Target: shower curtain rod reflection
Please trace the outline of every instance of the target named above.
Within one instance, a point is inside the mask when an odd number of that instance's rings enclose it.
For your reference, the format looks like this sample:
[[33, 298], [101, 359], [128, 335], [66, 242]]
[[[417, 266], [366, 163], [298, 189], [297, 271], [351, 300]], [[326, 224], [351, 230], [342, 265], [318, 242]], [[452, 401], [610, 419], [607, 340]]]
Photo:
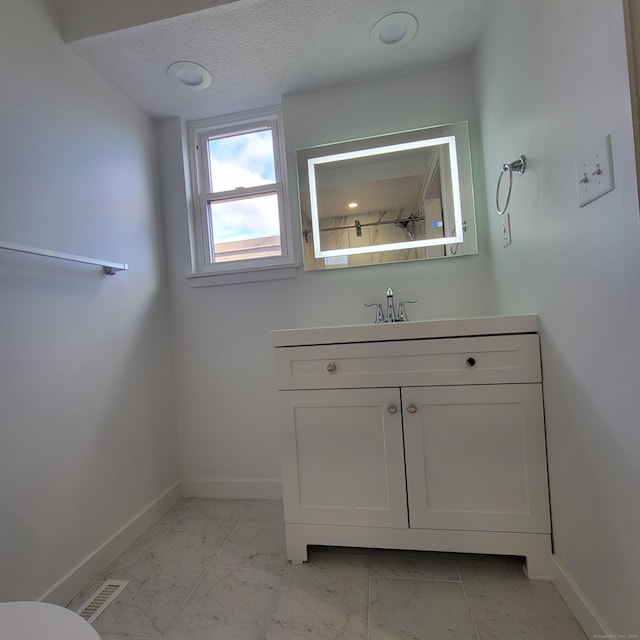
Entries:
[[2, 249], [41, 256], [75, 262], [99, 266], [103, 267], [103, 273], [107, 275], [114, 275], [119, 271], [123, 271], [128, 269], [127, 263], [120, 263], [98, 259], [60, 252], [43, 249], [19, 244], [0, 241], [0, 249]]
[[414, 217], [410, 217], [405, 219], [390, 220], [365, 223], [361, 223], [355, 219], [354, 224], [341, 226], [324, 228], [320, 228], [320, 232], [324, 232], [340, 230], [346, 230], [356, 228], [356, 230], [363, 227], [376, 226], [390, 224], [394, 224], [404, 226], [412, 222], [418, 222], [426, 220], [424, 216], [418, 216]]

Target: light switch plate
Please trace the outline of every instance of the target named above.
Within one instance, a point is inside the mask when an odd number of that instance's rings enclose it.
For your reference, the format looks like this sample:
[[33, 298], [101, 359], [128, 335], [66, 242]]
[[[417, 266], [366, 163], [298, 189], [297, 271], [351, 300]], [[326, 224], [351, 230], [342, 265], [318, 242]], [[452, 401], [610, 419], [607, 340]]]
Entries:
[[576, 163], [576, 176], [578, 192], [578, 204], [582, 207], [614, 189], [614, 183], [611, 144], [611, 136], [607, 135]]
[[501, 216], [502, 226], [502, 233], [503, 247], [508, 247], [511, 243], [510, 216], [508, 212]]

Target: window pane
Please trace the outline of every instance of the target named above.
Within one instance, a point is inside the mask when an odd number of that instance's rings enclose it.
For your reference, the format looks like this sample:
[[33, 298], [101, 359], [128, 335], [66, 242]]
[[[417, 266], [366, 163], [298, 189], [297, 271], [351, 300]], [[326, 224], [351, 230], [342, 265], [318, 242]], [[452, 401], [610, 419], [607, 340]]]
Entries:
[[222, 137], [212, 137], [208, 139], [209, 166], [212, 192], [217, 192], [233, 190], [242, 187], [246, 188], [275, 183], [275, 172], [272, 133], [271, 129]]
[[209, 212], [211, 228], [213, 233], [213, 252], [212, 261], [216, 263], [235, 260], [245, 260], [271, 256], [281, 256], [280, 230], [277, 194], [270, 194], [261, 196], [209, 203]]

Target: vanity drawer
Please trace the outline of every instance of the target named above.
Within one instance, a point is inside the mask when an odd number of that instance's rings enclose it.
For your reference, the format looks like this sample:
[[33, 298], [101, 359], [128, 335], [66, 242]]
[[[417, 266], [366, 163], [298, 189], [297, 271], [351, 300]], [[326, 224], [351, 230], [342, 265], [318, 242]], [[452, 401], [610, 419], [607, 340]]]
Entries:
[[276, 375], [279, 389], [309, 389], [410, 386], [468, 385], [510, 383], [532, 383], [542, 381], [538, 334], [509, 335], [342, 344], [276, 348]]

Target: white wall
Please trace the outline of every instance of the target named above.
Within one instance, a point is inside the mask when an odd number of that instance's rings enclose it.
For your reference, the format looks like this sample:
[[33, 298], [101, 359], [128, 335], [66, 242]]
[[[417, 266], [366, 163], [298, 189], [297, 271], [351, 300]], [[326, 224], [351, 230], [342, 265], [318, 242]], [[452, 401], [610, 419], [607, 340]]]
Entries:
[[[269, 333], [271, 329], [369, 323], [374, 316], [362, 303], [383, 299], [386, 288], [391, 285], [399, 295], [420, 300], [409, 309], [412, 319], [489, 314], [492, 309], [492, 287], [488, 266], [484, 207], [478, 209], [480, 255], [437, 261], [364, 267], [330, 272], [304, 272], [301, 268], [295, 279], [193, 289], [185, 277], [190, 268], [183, 166], [179, 160], [181, 124], [177, 119], [163, 122], [159, 127], [165, 203], [166, 228], [169, 239], [169, 270], [174, 324], [181, 463], [187, 491], [208, 495], [279, 494], [280, 471], [279, 440], [273, 359]], [[468, 64], [456, 64], [422, 73], [401, 75], [381, 81], [309, 95], [284, 97], [283, 106], [295, 241], [300, 256], [300, 236], [294, 156], [297, 147], [371, 134], [460, 120], [470, 120], [478, 189], [482, 192], [482, 160], [477, 145], [478, 135], [471, 72]]]
[[[515, 177], [511, 213], [513, 246], [502, 249], [498, 216], [490, 213], [492, 250], [500, 313], [539, 312], [543, 328], [542, 347], [551, 495], [556, 559], [590, 604], [595, 615], [614, 634], [640, 633], [640, 430], [637, 423], [640, 412], [640, 251], [638, 210], [622, 6], [621, 0], [497, 0], [476, 61], [488, 200], [492, 202], [501, 165], [524, 153], [530, 160], [526, 175]], [[575, 161], [608, 133], [612, 135], [615, 191], [583, 208], [577, 207]]]
[[36, 0], [3, 0], [0, 25], [0, 240], [129, 263], [130, 271], [107, 277], [97, 268], [0, 250], [0, 600], [38, 598], [178, 480], [177, 447], [170, 367], [165, 287], [161, 255], [153, 125], [145, 115], [64, 46], [45, 11]]

